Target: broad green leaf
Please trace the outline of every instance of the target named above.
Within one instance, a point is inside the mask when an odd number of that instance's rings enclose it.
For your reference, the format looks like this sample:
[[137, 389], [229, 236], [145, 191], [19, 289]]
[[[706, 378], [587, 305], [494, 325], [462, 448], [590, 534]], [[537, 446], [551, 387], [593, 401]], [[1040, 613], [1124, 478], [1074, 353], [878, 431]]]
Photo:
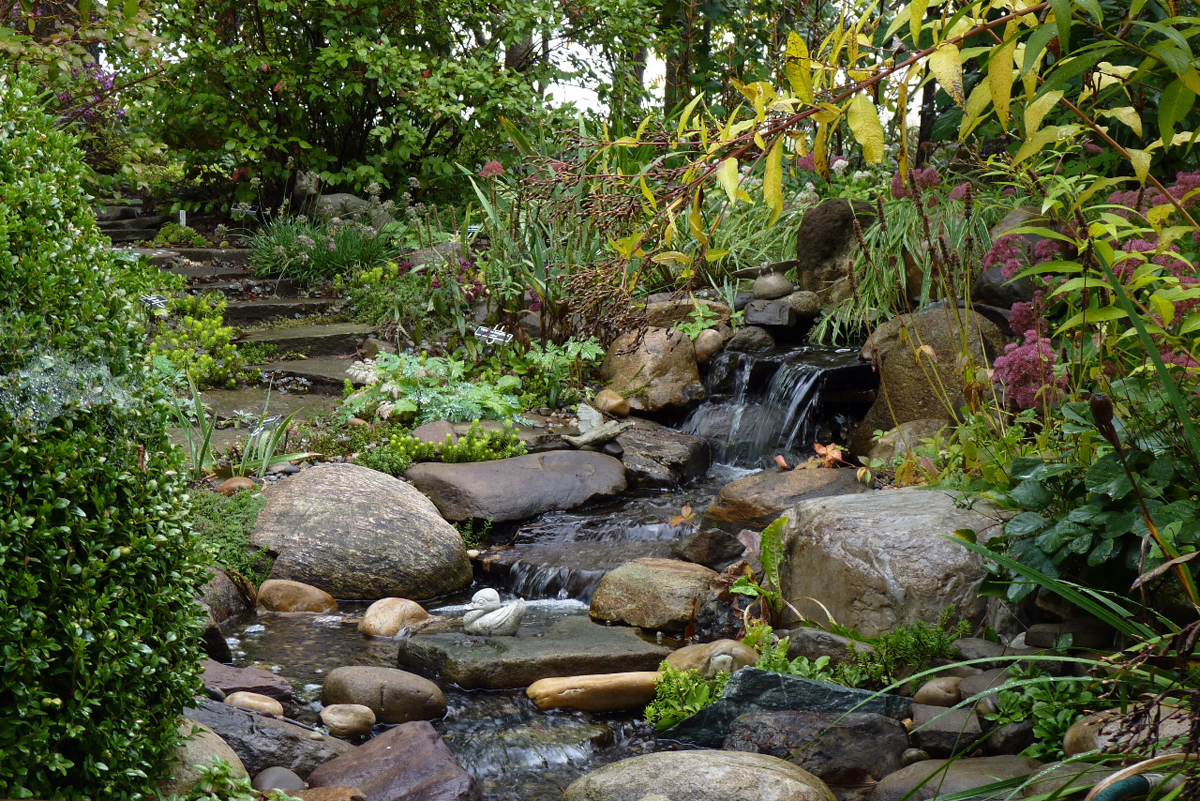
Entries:
[[1012, 163], [1015, 165], [1039, 152], [1046, 145], [1059, 139], [1061, 129], [1056, 126], [1048, 126], [1035, 134], [1021, 146], [1013, 158]]
[[677, 138], [682, 138], [691, 115], [698, 104], [704, 95], [697, 95], [685, 108], [682, 114], [678, 125]]
[[1156, 293], [1150, 296], [1150, 302], [1156, 312], [1162, 320], [1163, 325], [1170, 325], [1174, 319], [1176, 311], [1175, 306], [1172, 302]]
[[1090, 308], [1071, 317], [1055, 332], [1056, 336], [1083, 323], [1106, 322], [1127, 317], [1127, 312], [1123, 309], [1113, 306], [1107, 306], [1099, 308]]
[[847, 113], [847, 121], [855, 137], [862, 146], [865, 162], [872, 164], [881, 163], [884, 155], [884, 132], [876, 109], [867, 93], [859, 93], [849, 105]]
[[1054, 13], [1056, 29], [1060, 43], [1062, 53], [1067, 54], [1070, 49], [1070, 31], [1072, 19], [1072, 0], [1048, 0]]
[[1160, 135], [1163, 142], [1173, 141], [1174, 129], [1178, 122], [1186, 117], [1193, 107], [1197, 94], [1184, 85], [1182, 81], [1176, 79], [1169, 84], [1163, 92], [1160, 99], [1158, 110], [1158, 116]]
[[812, 68], [807, 46], [803, 38], [793, 30], [788, 36], [786, 51], [785, 71], [789, 84], [794, 95], [804, 102], [811, 104], [814, 100], [812, 74]]
[[1020, 70], [1020, 78], [1024, 78], [1032, 69], [1036, 75], [1034, 68], [1038, 63], [1049, 42], [1056, 34], [1055, 28], [1048, 25], [1042, 25], [1031, 34], [1026, 43], [1024, 54], [1024, 60]]
[[962, 78], [962, 68], [959, 49], [956, 45], [949, 43], [943, 43], [928, 57], [929, 65], [938, 83], [954, 101], [958, 105], [965, 108], [966, 100]]

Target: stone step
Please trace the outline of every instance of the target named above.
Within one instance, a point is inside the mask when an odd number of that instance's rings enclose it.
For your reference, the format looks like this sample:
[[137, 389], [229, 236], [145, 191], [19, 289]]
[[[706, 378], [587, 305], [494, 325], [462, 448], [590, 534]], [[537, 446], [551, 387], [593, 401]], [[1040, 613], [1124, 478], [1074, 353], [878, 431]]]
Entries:
[[101, 230], [109, 234], [116, 231], [143, 230], [156, 229], [172, 218], [168, 215], [154, 215], [143, 217], [136, 217], [125, 219], [112, 220], [98, 223]]
[[283, 318], [295, 318], [308, 316], [324, 312], [335, 302], [331, 298], [270, 298], [245, 301], [232, 301], [227, 304], [224, 315], [226, 324], [243, 324]]
[[290, 352], [305, 353], [309, 356], [354, 355], [361, 340], [374, 333], [374, 327], [353, 323], [332, 323], [270, 328], [253, 332], [239, 339], [237, 344], [275, 344], [281, 354]]
[[309, 390], [316, 394], [340, 394], [348, 378], [355, 387], [364, 386], [363, 382], [353, 379], [345, 372], [356, 359], [352, 356], [326, 356], [328, 357], [276, 362], [259, 366], [265, 379], [272, 376], [277, 379], [289, 379], [306, 382]]
[[[214, 430], [210, 446], [215, 450], [223, 450], [233, 443], [245, 440], [249, 429], [264, 412], [270, 416], [297, 413], [297, 419], [305, 419], [310, 413], [332, 410], [338, 406], [339, 399], [329, 395], [290, 394], [277, 390], [271, 392], [268, 399], [267, 389], [263, 387], [249, 387], [235, 390], [207, 390], [200, 394], [204, 404], [223, 426]], [[185, 441], [182, 429], [173, 428], [169, 431], [173, 442], [183, 445]], [[237, 426], [225, 425], [224, 421], [237, 422]]]
[[271, 278], [255, 279], [247, 271], [237, 275], [236, 280], [207, 282], [200, 278], [192, 280], [192, 289], [207, 292], [217, 291], [230, 298], [239, 298], [246, 299], [255, 297], [290, 298], [297, 297], [301, 286], [293, 279], [289, 278], [269, 279]]
[[112, 243], [119, 244], [135, 243], [153, 239], [156, 234], [156, 230], [152, 229], [118, 229], [116, 230], [102, 230], [102, 233], [109, 238]]
[[245, 267], [249, 264], [250, 249], [238, 248], [193, 248], [173, 247], [172, 249], [185, 259], [206, 264], [218, 264], [230, 267], [238, 266]]
[[189, 279], [189, 283], [198, 284], [209, 282], [226, 284], [237, 281], [253, 278], [253, 274], [247, 269], [235, 266], [190, 263], [181, 264], [177, 259], [174, 263], [164, 266], [163, 271], [181, 275]]

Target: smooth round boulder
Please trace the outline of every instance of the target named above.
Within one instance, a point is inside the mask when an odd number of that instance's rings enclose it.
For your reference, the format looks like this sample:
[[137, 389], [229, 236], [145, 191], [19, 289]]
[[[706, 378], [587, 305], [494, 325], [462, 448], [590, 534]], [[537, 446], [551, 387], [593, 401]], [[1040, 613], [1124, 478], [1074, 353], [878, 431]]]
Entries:
[[711, 678], [720, 673], [732, 673], [741, 668], [754, 665], [758, 662], [759, 654], [754, 649], [737, 640], [723, 639], [708, 643], [688, 645], [672, 653], [667, 659], [667, 663], [673, 668], [680, 671], [697, 670], [704, 678]]
[[752, 289], [754, 299], [760, 299], [771, 300], [784, 297], [792, 293], [795, 288], [791, 280], [779, 273], [770, 273], [759, 277], [753, 282]]
[[278, 718], [284, 717], [284, 710], [282, 704], [275, 699], [254, 692], [239, 691], [226, 696], [224, 703], [257, 712], [271, 714]]
[[442, 718], [447, 710], [446, 700], [440, 688], [431, 681], [406, 671], [390, 668], [366, 666], [337, 667], [327, 675], [323, 686], [321, 700], [324, 705], [345, 704], [358, 704], [368, 707], [374, 713], [377, 722], [394, 724], [417, 720], [430, 720]]
[[469, 585], [473, 575], [461, 535], [440, 515], [432, 502], [412, 486], [396, 478], [358, 465], [325, 463], [303, 471], [274, 487], [256, 522], [250, 544], [278, 554], [268, 578], [307, 582], [339, 598], [361, 600], [397, 597], [419, 600], [454, 592]]
[[539, 709], [546, 710], [561, 708], [568, 708], [591, 712], [605, 712], [640, 708], [654, 700], [656, 693], [656, 682], [661, 674], [653, 671], [643, 671], [541, 679], [528, 687], [525, 693]]
[[674, 329], [648, 328], [642, 333], [634, 331], [621, 335], [610, 347], [600, 371], [601, 378], [610, 389], [628, 400], [631, 409], [638, 412], [655, 413], [687, 408], [706, 398], [706, 390], [699, 376], [694, 345], [686, 335]]
[[274, 766], [265, 769], [257, 774], [252, 781], [252, 788], [261, 792], [271, 790], [307, 790], [307, 783], [292, 771], [282, 767]]
[[357, 626], [359, 631], [367, 636], [393, 637], [403, 629], [407, 629], [427, 619], [429, 615], [424, 608], [415, 602], [404, 598], [385, 598], [372, 603]]
[[884, 777], [875, 788], [871, 801], [930, 801], [940, 796], [967, 792], [1004, 780], [1028, 776], [1039, 769], [1042, 763], [1032, 758], [1020, 756], [995, 756], [975, 758], [960, 758], [955, 760], [933, 759], [914, 763]]
[[705, 512], [704, 523], [735, 534], [743, 528], [762, 529], [800, 501], [837, 495], [862, 493], [868, 490], [857, 479], [855, 469], [821, 469], [805, 470], [765, 470], [736, 480], [723, 486]]
[[[178, 761], [172, 763], [168, 777], [160, 783], [158, 788], [162, 797], [168, 798], [174, 795], [187, 797], [201, 778], [198, 767], [208, 767], [217, 756], [230, 764], [233, 778], [250, 778], [240, 758], [224, 739], [207, 726], [188, 720], [182, 720], [178, 728], [179, 734], [185, 738], [174, 751]], [[200, 730], [193, 738], [192, 733], [194, 728]]]
[[707, 750], [654, 753], [623, 760], [598, 769], [571, 784], [564, 795], [564, 801], [643, 801], [650, 798], [659, 801], [835, 801], [835, 796], [821, 781], [808, 772], [781, 759], [761, 754]]
[[361, 704], [331, 704], [323, 708], [320, 713], [321, 722], [333, 736], [344, 738], [354, 738], [363, 737], [369, 734], [376, 721], [376, 716], [371, 708]]
[[251, 479], [244, 476], [236, 476], [227, 479], [217, 486], [215, 492], [227, 497], [231, 497], [244, 490], [256, 490], [259, 486]]
[[702, 365], [707, 363], [724, 348], [727, 339], [719, 330], [709, 328], [700, 332], [694, 341], [697, 362]]
[[602, 390], [596, 394], [593, 403], [594, 408], [611, 416], [621, 417], [629, 415], [631, 411], [630, 403], [619, 394], [610, 390]]
[[337, 601], [328, 593], [310, 585], [295, 581], [274, 579], [269, 579], [260, 586], [257, 598], [258, 609], [278, 613], [329, 613], [337, 610]]
[[611, 571], [602, 578], [593, 596], [589, 612], [592, 618], [609, 622], [617, 622], [652, 630], [681, 631], [689, 624], [695, 606], [718, 573], [704, 566], [670, 559], [643, 558], [630, 561]]
[[960, 685], [962, 681], [962, 677], [946, 676], [930, 680], [920, 687], [913, 697], [914, 703], [942, 707], [952, 707], [960, 701]]

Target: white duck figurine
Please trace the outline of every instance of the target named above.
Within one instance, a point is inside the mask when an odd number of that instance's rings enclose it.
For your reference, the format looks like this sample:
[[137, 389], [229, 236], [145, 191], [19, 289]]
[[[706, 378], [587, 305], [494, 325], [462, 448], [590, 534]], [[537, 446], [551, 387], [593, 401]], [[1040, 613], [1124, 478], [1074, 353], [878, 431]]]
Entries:
[[470, 603], [471, 610], [464, 615], [463, 622], [464, 631], [469, 634], [492, 636], [515, 636], [526, 611], [526, 602], [521, 598], [508, 605], [502, 605], [499, 594], [495, 589], [487, 588], [475, 593]]

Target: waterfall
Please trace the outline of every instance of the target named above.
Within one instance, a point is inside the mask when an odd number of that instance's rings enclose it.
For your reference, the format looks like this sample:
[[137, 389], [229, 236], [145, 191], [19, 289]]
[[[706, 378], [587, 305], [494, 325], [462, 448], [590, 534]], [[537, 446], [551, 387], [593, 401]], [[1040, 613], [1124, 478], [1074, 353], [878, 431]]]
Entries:
[[[723, 353], [714, 359], [707, 382], [711, 400], [701, 405], [683, 427], [684, 432], [708, 439], [714, 450], [714, 461], [745, 467], [761, 466], [763, 461], [777, 454], [806, 455], [814, 440], [817, 428], [818, 395], [831, 371], [857, 361], [855, 355], [830, 349], [805, 347], [786, 353], [749, 354], [743, 353]], [[765, 391], [754, 389], [765, 385]]]

